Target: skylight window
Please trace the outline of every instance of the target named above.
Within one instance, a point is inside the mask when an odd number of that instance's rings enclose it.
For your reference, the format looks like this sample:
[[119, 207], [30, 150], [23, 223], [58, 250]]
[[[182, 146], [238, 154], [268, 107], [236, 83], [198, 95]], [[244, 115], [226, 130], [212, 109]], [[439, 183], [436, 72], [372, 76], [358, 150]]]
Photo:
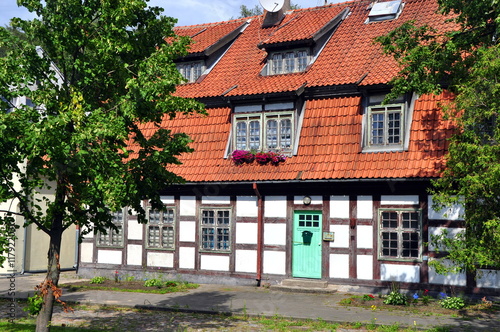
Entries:
[[403, 8], [402, 0], [393, 0], [395, 1], [379, 2], [375, 3], [372, 7], [368, 16], [368, 23], [372, 22], [376, 22], [395, 19], [399, 16]]

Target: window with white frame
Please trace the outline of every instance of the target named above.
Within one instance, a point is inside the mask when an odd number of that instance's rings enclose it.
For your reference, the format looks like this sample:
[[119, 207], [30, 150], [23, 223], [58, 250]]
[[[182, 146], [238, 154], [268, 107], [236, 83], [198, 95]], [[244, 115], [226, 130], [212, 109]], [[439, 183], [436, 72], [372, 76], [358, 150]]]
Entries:
[[235, 115], [234, 145], [236, 150], [273, 151], [278, 151], [282, 153], [289, 153], [292, 151], [294, 135], [294, 111], [286, 111], [284, 112], [264, 112], [255, 114]]
[[376, 150], [404, 150], [405, 146], [405, 140], [409, 133], [409, 114], [407, 102], [405, 97], [401, 97], [387, 104], [382, 104], [386, 94], [371, 95], [368, 99], [368, 105], [366, 109], [366, 118], [364, 138], [364, 142], [363, 146], [365, 151]]
[[148, 248], [169, 249], [175, 249], [175, 213], [173, 208], [167, 208], [163, 210], [148, 210], [147, 242]]
[[203, 61], [197, 61], [193, 62], [178, 63], [177, 68], [183, 77], [190, 83], [196, 82], [198, 79], [202, 74], [204, 70], [204, 66]]
[[306, 49], [300, 49], [298, 50], [292, 50], [283, 52], [279, 52], [271, 53], [269, 57], [269, 67], [268, 71], [269, 75], [285, 74], [290, 73], [301, 72], [305, 70], [309, 62], [309, 58], [308, 53]]
[[380, 209], [379, 214], [379, 258], [391, 260], [419, 260], [421, 257], [421, 210], [391, 209]]
[[123, 246], [124, 220], [124, 214], [122, 210], [112, 213], [112, 222], [116, 229], [110, 228], [105, 232], [99, 232], [97, 238], [97, 245], [100, 246], [119, 247]]
[[201, 212], [201, 233], [200, 250], [221, 251], [231, 251], [231, 209], [203, 209]]

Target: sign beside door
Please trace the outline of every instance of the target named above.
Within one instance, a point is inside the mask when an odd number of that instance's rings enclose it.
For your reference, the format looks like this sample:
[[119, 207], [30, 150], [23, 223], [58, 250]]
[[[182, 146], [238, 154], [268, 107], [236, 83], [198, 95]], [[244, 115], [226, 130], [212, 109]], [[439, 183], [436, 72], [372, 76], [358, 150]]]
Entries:
[[322, 211], [294, 211], [293, 228], [292, 264], [292, 276], [302, 278], [316, 278], [320, 279], [322, 275]]

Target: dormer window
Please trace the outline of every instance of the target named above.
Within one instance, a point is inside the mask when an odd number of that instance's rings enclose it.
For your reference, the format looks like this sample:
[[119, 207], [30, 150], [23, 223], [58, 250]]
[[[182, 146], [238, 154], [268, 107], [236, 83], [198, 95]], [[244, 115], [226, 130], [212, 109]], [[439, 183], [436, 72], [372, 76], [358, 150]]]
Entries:
[[273, 151], [292, 155], [295, 136], [296, 125], [295, 123], [296, 117], [293, 102], [288, 103], [277, 103], [262, 105], [245, 106], [235, 107], [233, 127], [233, 136], [232, 140], [233, 150], [262, 151], [266, 152]]
[[304, 49], [297, 50], [293, 50], [284, 52], [279, 52], [271, 53], [269, 59], [269, 75], [285, 74], [290, 73], [301, 72], [305, 70], [309, 62], [308, 50]]
[[191, 83], [196, 82], [203, 72], [205, 70], [203, 61], [195, 61], [191, 62], [178, 63], [177, 68], [181, 74], [187, 81], [189, 83]]
[[388, 151], [401, 151], [407, 148], [412, 115], [412, 100], [407, 96], [401, 96], [387, 104], [382, 104], [386, 94], [374, 94], [369, 96], [365, 114], [363, 150], [367, 152]]

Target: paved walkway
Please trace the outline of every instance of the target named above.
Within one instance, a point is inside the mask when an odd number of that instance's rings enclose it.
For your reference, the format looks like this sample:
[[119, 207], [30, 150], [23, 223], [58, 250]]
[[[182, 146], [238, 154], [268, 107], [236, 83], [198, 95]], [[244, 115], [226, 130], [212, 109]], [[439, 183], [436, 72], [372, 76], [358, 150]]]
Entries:
[[[159, 310], [176, 310], [188, 312], [213, 313], [227, 313], [270, 316], [277, 315], [285, 317], [321, 319], [333, 322], [355, 322], [385, 324], [390, 325], [398, 323], [402, 326], [415, 326], [421, 328], [443, 326], [448, 326], [457, 331], [500, 331], [500, 314], [492, 319], [480, 319], [464, 320], [456, 317], [441, 315], [433, 315], [425, 316], [407, 312], [393, 311], [371, 310], [360, 308], [339, 306], [337, 302], [346, 297], [346, 293], [324, 294], [284, 292], [275, 290], [248, 286], [230, 286], [203, 284], [198, 288], [185, 293], [155, 294], [103, 291], [81, 291], [63, 294], [62, 301], [85, 303], [97, 305], [112, 305]], [[34, 274], [32, 275], [16, 275], [14, 279], [0, 275], [0, 297], [12, 299], [8, 289], [15, 288], [15, 298], [25, 298], [32, 295], [34, 287], [44, 279], [44, 274]], [[75, 277], [74, 272], [65, 272], [61, 279], [61, 283], [73, 281]]]

